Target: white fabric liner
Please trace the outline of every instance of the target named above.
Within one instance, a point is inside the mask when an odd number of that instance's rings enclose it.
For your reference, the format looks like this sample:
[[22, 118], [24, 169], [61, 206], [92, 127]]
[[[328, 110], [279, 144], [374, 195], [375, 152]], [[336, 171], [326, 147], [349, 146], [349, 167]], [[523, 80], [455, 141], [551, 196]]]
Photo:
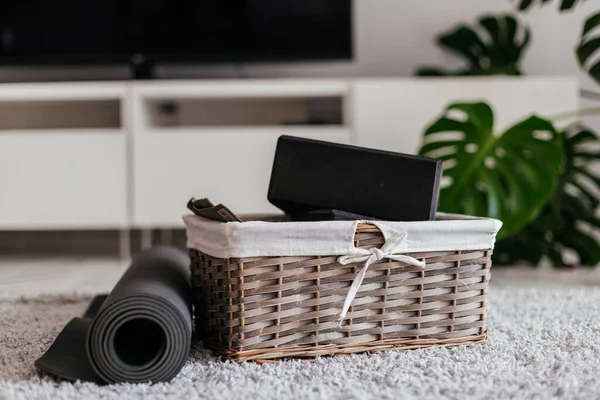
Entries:
[[480, 218], [461, 215], [438, 213], [435, 221], [398, 222], [386, 221], [332, 221], [310, 222], [270, 222], [260, 221], [236, 222], [219, 222], [206, 219], [192, 214], [183, 216], [187, 229], [187, 246], [217, 258], [236, 258], [278, 256], [348, 256], [365, 254], [365, 250], [355, 248], [353, 242], [355, 231], [358, 224], [364, 222], [376, 225], [382, 232], [386, 241], [393, 236], [406, 233], [404, 239], [394, 248], [394, 254], [419, 252], [493, 249], [496, 235], [502, 225], [498, 219]]

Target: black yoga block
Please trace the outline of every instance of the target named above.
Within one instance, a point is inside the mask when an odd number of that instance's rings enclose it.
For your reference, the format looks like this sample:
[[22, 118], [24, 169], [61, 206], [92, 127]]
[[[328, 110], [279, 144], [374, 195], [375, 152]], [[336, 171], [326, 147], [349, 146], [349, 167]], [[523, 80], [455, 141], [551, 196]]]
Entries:
[[269, 201], [292, 217], [302, 215], [314, 210], [333, 209], [384, 220], [407, 221], [430, 220], [435, 219], [442, 168], [441, 161], [430, 158], [287, 136], [281, 136], [278, 140], [268, 194]]
[[333, 209], [334, 210], [312, 210], [305, 213], [294, 215], [291, 216], [293, 221], [324, 221], [345, 220], [343, 221], [352, 220], [360, 220], [373, 219], [373, 217], [369, 217], [361, 215]]

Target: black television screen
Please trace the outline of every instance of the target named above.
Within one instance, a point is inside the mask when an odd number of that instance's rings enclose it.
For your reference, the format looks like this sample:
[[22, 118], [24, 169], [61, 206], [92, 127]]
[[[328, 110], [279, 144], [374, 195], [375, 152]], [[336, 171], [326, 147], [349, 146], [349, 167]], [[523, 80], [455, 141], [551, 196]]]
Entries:
[[352, 56], [351, 0], [35, 0], [0, 0], [0, 64], [31, 64], [118, 63], [129, 62], [133, 54], [139, 54], [148, 60], [160, 62], [178, 62], [182, 61], [209, 62], [277, 61], [315, 59], [346, 59]]

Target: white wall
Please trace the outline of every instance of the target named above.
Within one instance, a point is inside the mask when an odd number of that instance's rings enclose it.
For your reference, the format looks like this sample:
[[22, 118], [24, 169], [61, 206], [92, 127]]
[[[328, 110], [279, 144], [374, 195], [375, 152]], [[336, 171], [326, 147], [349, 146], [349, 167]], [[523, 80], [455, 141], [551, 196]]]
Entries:
[[[417, 67], [425, 65], [458, 65], [455, 57], [442, 52], [434, 43], [434, 36], [460, 22], [473, 22], [477, 16], [487, 12], [496, 13], [514, 10], [516, 0], [355, 0], [354, 8], [355, 22], [355, 59], [351, 62], [238, 65], [231, 64], [208, 68], [192, 67], [163, 67], [157, 72], [164, 77], [229, 77], [244, 76], [257, 77], [270, 76], [411, 76]], [[525, 58], [523, 68], [527, 74], [579, 74], [573, 52], [584, 18], [597, 8], [590, 1], [572, 13], [559, 14], [556, 4], [535, 8], [520, 16], [532, 27], [533, 41]], [[103, 79], [119, 79], [128, 77], [128, 70], [122, 67], [100, 68], [19, 68], [0, 68], [0, 81], [40, 80]], [[580, 78], [585, 82], [585, 76], [580, 74]]]

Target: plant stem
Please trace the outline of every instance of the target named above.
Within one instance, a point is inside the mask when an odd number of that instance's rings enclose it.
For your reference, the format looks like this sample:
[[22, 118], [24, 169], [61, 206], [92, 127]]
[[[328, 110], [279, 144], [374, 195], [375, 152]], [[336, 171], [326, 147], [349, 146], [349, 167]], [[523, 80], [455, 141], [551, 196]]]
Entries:
[[[561, 114], [558, 114], [553, 117], [548, 118], [554, 122], [557, 122], [561, 120], [588, 115], [595, 115], [600, 114], [600, 107], [591, 107], [593, 108], [580, 109]], [[596, 92], [584, 89], [580, 89], [580, 97], [586, 99], [591, 100], [600, 101], [600, 92]]]
[[594, 107], [590, 108], [580, 109], [548, 117], [552, 122], [558, 122], [564, 120], [576, 117], [580, 117], [588, 115], [600, 115], [600, 107]]
[[584, 89], [580, 89], [580, 97], [586, 99], [591, 100], [600, 101], [600, 92], [596, 92], [589, 90]]

